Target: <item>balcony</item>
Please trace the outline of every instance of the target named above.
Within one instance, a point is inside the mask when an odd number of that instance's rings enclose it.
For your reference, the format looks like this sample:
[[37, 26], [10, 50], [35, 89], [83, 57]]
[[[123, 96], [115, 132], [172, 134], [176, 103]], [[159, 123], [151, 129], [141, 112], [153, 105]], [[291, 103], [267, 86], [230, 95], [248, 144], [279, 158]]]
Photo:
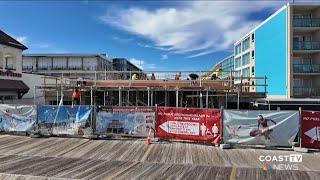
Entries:
[[293, 64], [293, 73], [320, 73], [320, 64]]
[[320, 18], [293, 18], [293, 27], [320, 27]]
[[320, 96], [320, 88], [312, 88], [308, 87], [310, 88], [302, 87], [293, 87], [293, 96], [307, 97], [314, 96]]
[[293, 45], [293, 50], [320, 50], [320, 42], [316, 41], [301, 41], [299, 42], [294, 42]]

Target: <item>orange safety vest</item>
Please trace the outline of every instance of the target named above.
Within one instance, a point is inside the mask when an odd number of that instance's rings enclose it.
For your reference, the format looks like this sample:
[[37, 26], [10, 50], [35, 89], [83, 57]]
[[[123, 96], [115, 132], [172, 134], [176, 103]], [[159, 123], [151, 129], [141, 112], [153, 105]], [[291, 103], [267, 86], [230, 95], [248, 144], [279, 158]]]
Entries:
[[78, 90], [74, 90], [73, 93], [73, 97], [75, 98], [79, 98], [80, 96], [80, 91]]

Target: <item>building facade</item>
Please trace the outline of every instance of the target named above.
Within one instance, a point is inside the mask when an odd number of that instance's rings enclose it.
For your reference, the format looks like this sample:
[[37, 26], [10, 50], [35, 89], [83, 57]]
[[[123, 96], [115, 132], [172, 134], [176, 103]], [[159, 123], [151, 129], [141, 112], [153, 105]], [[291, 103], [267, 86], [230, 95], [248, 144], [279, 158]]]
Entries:
[[[320, 97], [320, 3], [289, 3], [282, 7], [259, 25], [236, 42], [234, 44], [234, 68], [235, 84], [240, 83], [240, 77], [242, 76], [248, 85], [262, 84], [261, 80], [246, 78], [244, 77], [267, 77], [267, 97], [282, 98], [299, 98]], [[253, 92], [260, 92], [264, 91], [263, 87], [256, 87], [252, 86], [246, 90]], [[226, 59], [219, 63], [225, 63]]]
[[21, 63], [22, 55], [22, 51], [28, 48], [7, 34], [0, 30], [0, 100], [1, 102], [9, 100], [21, 99], [24, 94], [28, 93], [29, 89], [30, 89], [23, 81], [22, 68]]
[[107, 74], [101, 73], [96, 73], [96, 71], [104, 72], [111, 71], [143, 71], [137, 67], [133, 64], [124, 58], [109, 58], [102, 54], [81, 54], [71, 53], [67, 54], [59, 53], [55, 53], [53, 54], [26, 54], [22, 55], [22, 72], [29, 73], [47, 75], [59, 77], [62, 76], [66, 78], [70, 78], [95, 79], [108, 79]]

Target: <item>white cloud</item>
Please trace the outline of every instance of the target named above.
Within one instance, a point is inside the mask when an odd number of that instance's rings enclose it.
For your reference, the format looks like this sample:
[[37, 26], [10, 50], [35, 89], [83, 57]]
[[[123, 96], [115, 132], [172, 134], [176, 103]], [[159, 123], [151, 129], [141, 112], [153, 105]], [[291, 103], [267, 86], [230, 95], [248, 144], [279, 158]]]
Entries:
[[161, 54], [161, 59], [166, 60], [164, 59], [168, 59], [168, 55], [164, 54], [162, 56]]
[[105, 23], [145, 38], [154, 43], [151, 45], [137, 44], [141, 47], [153, 48], [170, 51], [181, 54], [186, 54], [190, 57], [194, 57], [218, 51], [226, 50], [231, 48], [234, 42], [243, 36], [262, 21], [250, 20], [248, 17], [253, 13], [268, 9], [274, 11], [286, 3], [283, 1], [252, 1], [248, 2], [244, 1], [190, 1], [179, 7], [163, 8], [152, 10], [134, 7], [127, 9], [110, 10], [99, 18]]
[[27, 44], [27, 41], [28, 37], [26, 36], [18, 36], [10, 34], [7, 35], [9, 35], [13, 38], [17, 40], [19, 42], [25, 45]]
[[145, 63], [145, 61], [136, 59], [135, 58], [131, 58], [129, 61], [133, 64], [140, 68], [141, 69], [146, 70], [155, 69], [156, 67], [156, 65], [154, 64]]

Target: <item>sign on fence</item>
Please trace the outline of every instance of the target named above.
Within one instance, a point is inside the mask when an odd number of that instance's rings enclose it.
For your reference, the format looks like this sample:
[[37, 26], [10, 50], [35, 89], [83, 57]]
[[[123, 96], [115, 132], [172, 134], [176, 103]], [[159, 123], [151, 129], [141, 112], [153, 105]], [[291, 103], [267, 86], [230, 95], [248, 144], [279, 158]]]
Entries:
[[302, 145], [303, 147], [316, 148], [320, 148], [320, 112], [310, 111], [302, 111], [301, 114], [301, 131], [302, 131], [301, 135]]
[[108, 108], [104, 107], [99, 110], [96, 115], [96, 133], [101, 134], [110, 134], [108, 133], [120, 134], [141, 135], [146, 136], [148, 133], [150, 127], [154, 128], [155, 120], [155, 107], [118, 107], [114, 106]]
[[48, 135], [57, 134], [78, 135], [87, 135], [92, 133], [92, 129], [90, 126], [90, 115], [92, 110], [92, 106], [38, 106], [38, 119], [39, 129], [43, 135]]
[[36, 110], [35, 106], [25, 105], [8, 105], [2, 104], [4, 105], [0, 105], [0, 131], [11, 132], [29, 132], [33, 130], [35, 130], [36, 116]]
[[157, 137], [172, 139], [187, 140], [202, 141], [213, 142], [217, 138], [219, 138], [220, 133], [220, 127], [221, 117], [220, 110], [199, 109], [183, 108], [174, 108], [158, 107], [157, 112], [157, 118], [156, 129]]
[[242, 111], [224, 110], [223, 121], [224, 132], [223, 133], [223, 139], [225, 143], [248, 144], [259, 145], [282, 146], [291, 146], [293, 141], [297, 134], [299, 129], [299, 111]]

